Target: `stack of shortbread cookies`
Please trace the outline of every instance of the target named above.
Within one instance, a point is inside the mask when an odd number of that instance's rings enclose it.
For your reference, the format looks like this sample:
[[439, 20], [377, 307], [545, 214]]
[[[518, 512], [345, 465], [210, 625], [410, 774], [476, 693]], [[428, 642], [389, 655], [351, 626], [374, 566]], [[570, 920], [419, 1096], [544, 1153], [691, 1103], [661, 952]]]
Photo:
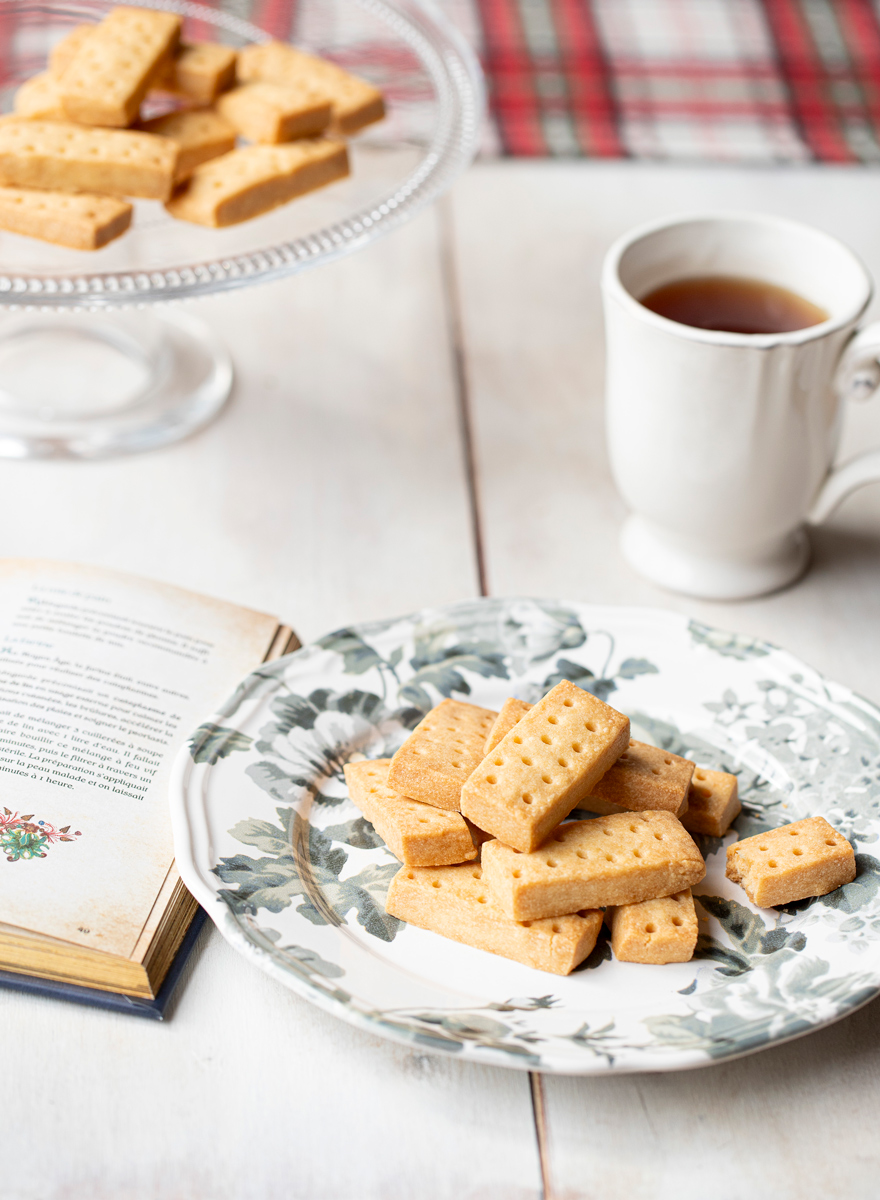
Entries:
[[[698, 928], [691, 888], [705, 876], [705, 863], [690, 833], [723, 836], [740, 811], [736, 776], [697, 767], [692, 761], [631, 739], [629, 718], [568, 681], [561, 681], [534, 706], [509, 698], [499, 713], [449, 698], [430, 711], [390, 760], [361, 760], [344, 766], [350, 797], [404, 865], [390, 885], [385, 908], [391, 915], [454, 940], [557, 974], [568, 974], [593, 951], [604, 919], [610, 927], [612, 948], [619, 961], [657, 964], [689, 961], [696, 947]], [[853, 849], [823, 818], [812, 818], [736, 844], [728, 852], [728, 877], [742, 884], [754, 904], [779, 904], [830, 891], [855, 877]], [[577, 808], [603, 815], [583, 820], [565, 820]]]
[[[78, 25], [53, 49], [47, 70], [25, 82], [15, 94], [14, 113], [0, 120], [0, 228], [77, 249], [96, 250], [124, 233], [132, 221], [131, 198], [160, 199], [174, 217], [210, 227], [225, 227], [259, 215], [350, 173], [345, 138], [384, 116], [383, 96], [375, 87], [328, 62], [281, 43], [248, 46], [240, 51], [215, 43], [183, 44], [180, 16], [151, 9], [117, 7], [97, 25]], [[141, 120], [142, 104], [149, 98], [170, 112]]]

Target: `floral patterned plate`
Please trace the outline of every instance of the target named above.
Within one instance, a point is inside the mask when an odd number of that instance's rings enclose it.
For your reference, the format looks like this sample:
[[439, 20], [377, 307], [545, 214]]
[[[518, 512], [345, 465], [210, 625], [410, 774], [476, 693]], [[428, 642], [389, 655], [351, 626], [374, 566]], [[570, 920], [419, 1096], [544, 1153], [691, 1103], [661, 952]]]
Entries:
[[[687, 1068], [733, 1057], [803, 1034], [846, 1015], [880, 991], [880, 863], [871, 852], [880, 832], [880, 710], [778, 649], [664, 612], [523, 599], [488, 599], [342, 630], [250, 675], [223, 709], [197, 731], [178, 763], [171, 793], [177, 860], [183, 879], [232, 945], [262, 969], [318, 1005], [372, 1033], [481, 1062], [570, 1074]], [[565, 677], [629, 714], [636, 737], [738, 775], [745, 809], [727, 839], [702, 838], [708, 874], [697, 890], [701, 934], [693, 962], [659, 967], [615, 962], [604, 933], [589, 959], [568, 978], [549, 975], [449, 941], [385, 915], [383, 900], [398, 863], [348, 799], [341, 767], [350, 757], [391, 755], [426, 711], [446, 695], [497, 708], [508, 694], [532, 701]], [[724, 845], [733, 839], [820, 813], [854, 843], [859, 871], [856, 880], [826, 897], [760, 911], [724, 876]]]

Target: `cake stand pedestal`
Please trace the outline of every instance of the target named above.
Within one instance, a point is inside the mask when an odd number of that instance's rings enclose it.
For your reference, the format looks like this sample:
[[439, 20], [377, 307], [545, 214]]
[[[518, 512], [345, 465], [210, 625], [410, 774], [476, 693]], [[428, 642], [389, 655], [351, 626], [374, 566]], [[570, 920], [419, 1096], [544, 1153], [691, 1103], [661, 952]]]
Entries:
[[225, 348], [204, 323], [188, 313], [173, 309], [162, 312], [140, 311], [110, 315], [80, 314], [30, 314], [10, 318], [0, 325], [0, 456], [12, 458], [78, 457], [92, 458], [151, 449], [177, 440], [200, 429], [218, 413], [229, 396], [233, 381], [233, 366]]

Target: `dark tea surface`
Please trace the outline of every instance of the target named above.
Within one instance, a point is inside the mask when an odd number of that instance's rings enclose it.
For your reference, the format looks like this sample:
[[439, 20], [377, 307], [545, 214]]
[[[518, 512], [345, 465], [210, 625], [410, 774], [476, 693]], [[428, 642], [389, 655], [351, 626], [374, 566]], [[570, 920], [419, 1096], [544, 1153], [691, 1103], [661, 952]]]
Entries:
[[790, 332], [818, 324], [829, 319], [826, 312], [801, 296], [785, 288], [757, 279], [728, 276], [701, 276], [681, 279], [659, 287], [640, 299], [641, 304], [657, 314], [675, 322], [703, 329], [748, 334], [760, 334]]

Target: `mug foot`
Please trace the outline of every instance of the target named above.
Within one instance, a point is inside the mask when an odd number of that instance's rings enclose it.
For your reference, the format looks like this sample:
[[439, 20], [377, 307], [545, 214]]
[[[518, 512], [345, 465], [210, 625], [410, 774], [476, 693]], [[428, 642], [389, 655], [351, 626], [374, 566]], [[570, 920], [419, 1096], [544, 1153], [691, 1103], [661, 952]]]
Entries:
[[621, 549], [626, 560], [637, 572], [665, 589], [704, 599], [721, 600], [742, 600], [773, 592], [794, 583], [806, 570], [811, 555], [806, 531], [798, 529], [778, 541], [735, 557], [716, 557], [689, 547], [636, 515], [629, 515], [621, 531]]

